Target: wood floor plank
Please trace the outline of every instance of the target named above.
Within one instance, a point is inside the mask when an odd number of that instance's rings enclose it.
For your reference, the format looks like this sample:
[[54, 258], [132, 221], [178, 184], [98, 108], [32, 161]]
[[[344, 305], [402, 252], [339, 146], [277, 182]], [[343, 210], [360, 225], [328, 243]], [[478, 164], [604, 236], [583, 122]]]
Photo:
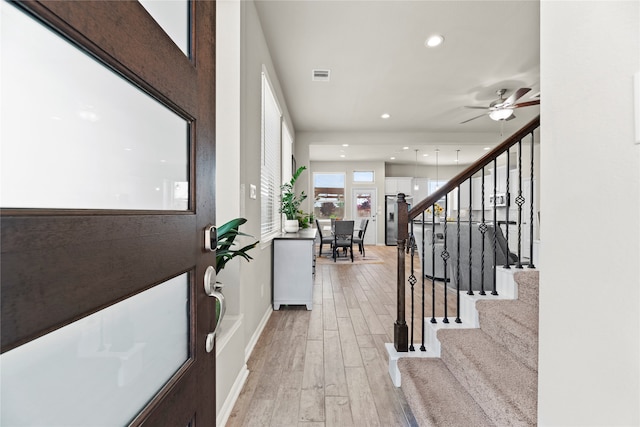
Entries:
[[359, 348], [366, 348], [375, 347], [373, 340], [371, 335], [356, 335], [357, 343], [358, 341]]
[[303, 371], [292, 371], [290, 372], [283, 372], [277, 395], [275, 401], [276, 402], [271, 423], [273, 427], [297, 426], [299, 419], [300, 393], [302, 385], [303, 375]]
[[313, 289], [313, 304], [322, 304], [322, 285], [320, 281], [319, 283], [317, 277], [316, 279], [316, 284], [314, 284]]
[[312, 340], [323, 340], [323, 332], [324, 328], [323, 323], [323, 305], [319, 304], [314, 304], [312, 311], [310, 315], [308, 328], [307, 339]]
[[342, 351], [343, 364], [345, 367], [357, 367], [362, 366], [362, 359], [360, 355], [359, 347], [350, 318], [338, 318], [338, 327]]
[[324, 383], [324, 362], [323, 341], [307, 340], [306, 348], [306, 352], [299, 404], [299, 421], [317, 421], [321, 422], [325, 420]]
[[345, 369], [349, 393], [351, 410], [353, 418], [357, 425], [374, 426], [381, 426], [368, 380], [366, 372], [364, 367], [349, 367]]
[[337, 320], [336, 311], [333, 298], [329, 299], [325, 298], [323, 302], [323, 326], [324, 330], [332, 330], [337, 331]]
[[397, 392], [389, 376], [385, 371], [386, 365], [382, 363], [375, 348], [362, 348], [362, 355], [364, 366], [371, 389], [379, 392], [373, 394], [373, 398], [381, 425], [386, 426], [400, 426], [404, 427], [408, 425], [404, 417], [401, 404], [398, 399], [394, 398]]
[[322, 282], [323, 299], [333, 299], [333, 291], [331, 286], [331, 282], [332, 278], [331, 279], [332, 266], [328, 265], [321, 265], [320, 267], [322, 271]]
[[326, 417], [327, 417], [325, 425], [328, 427], [347, 427], [355, 425], [352, 416], [350, 407], [349, 398], [345, 396], [326, 396]]
[[291, 335], [289, 343], [289, 348], [286, 352], [282, 361], [285, 371], [302, 371], [304, 368], [307, 335], [309, 326], [309, 319], [311, 316], [311, 312], [305, 309], [296, 314], [291, 329]]
[[381, 324], [376, 314], [371, 306], [368, 301], [360, 301], [360, 307], [371, 334], [385, 334], [387, 329]]
[[363, 335], [370, 335], [370, 331], [361, 310], [358, 308], [353, 309], [349, 309], [350, 316], [354, 330], [356, 336]]
[[343, 293], [345, 297], [346, 304], [348, 309], [352, 309], [359, 308], [358, 301], [352, 288], [349, 283], [345, 285], [343, 285]]
[[243, 422], [243, 426], [267, 426], [271, 425], [272, 416], [275, 408], [275, 394], [272, 399], [256, 398], [252, 399], [252, 403], [248, 409], [246, 416]]
[[336, 318], [349, 318], [349, 313], [344, 294], [342, 293], [335, 293], [334, 296], [334, 305], [336, 313]]
[[348, 396], [348, 391], [347, 387], [341, 346], [338, 331], [328, 330], [324, 330], [324, 362], [325, 396]]

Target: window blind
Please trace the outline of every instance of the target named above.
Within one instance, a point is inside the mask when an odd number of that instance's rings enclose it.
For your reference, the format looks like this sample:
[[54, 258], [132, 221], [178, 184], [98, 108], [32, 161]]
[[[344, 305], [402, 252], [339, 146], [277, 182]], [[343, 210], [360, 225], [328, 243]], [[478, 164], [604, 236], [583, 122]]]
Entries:
[[282, 116], [272, 89], [266, 74], [262, 72], [262, 123], [261, 162], [261, 242], [266, 243], [281, 231], [279, 203], [281, 176], [280, 172], [281, 142]]

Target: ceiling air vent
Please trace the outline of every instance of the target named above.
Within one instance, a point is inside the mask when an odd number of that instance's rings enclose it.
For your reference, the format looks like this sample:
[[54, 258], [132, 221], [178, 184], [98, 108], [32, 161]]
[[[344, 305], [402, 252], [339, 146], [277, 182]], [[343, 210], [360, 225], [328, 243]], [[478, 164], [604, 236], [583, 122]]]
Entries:
[[328, 69], [316, 69], [312, 70], [312, 81], [323, 82], [329, 82], [330, 80], [330, 70]]

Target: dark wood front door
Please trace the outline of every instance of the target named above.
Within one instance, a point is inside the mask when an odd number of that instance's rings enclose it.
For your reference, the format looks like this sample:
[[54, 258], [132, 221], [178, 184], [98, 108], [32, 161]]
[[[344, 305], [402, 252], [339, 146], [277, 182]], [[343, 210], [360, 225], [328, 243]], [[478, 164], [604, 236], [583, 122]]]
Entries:
[[[100, 426], [109, 424], [101, 414], [122, 413], [123, 424], [175, 426], [215, 426], [215, 351], [206, 351], [206, 337], [214, 328], [215, 301], [205, 293], [203, 283], [206, 267], [215, 265], [215, 254], [204, 249], [204, 229], [214, 223], [215, 161], [214, 126], [215, 3], [207, 1], [184, 2], [187, 8], [189, 52], [183, 52], [140, 3], [127, 1], [28, 1], [16, 4], [2, 3], [3, 9], [12, 8], [77, 51], [151, 100], [138, 106], [126, 105], [108, 110], [126, 131], [130, 125], [133, 143], [146, 139], [146, 155], [135, 159], [136, 149], [126, 146], [115, 148], [123, 139], [109, 136], [105, 141], [79, 140], [79, 145], [71, 150], [57, 133], [63, 125], [70, 139], [112, 120], [99, 104], [84, 105], [75, 94], [77, 80], [33, 90], [42, 80], [32, 77], [31, 101], [12, 106], [3, 98], [3, 156], [16, 167], [16, 186], [33, 179], [45, 195], [45, 202], [16, 202], [7, 191], [1, 207], [1, 282], [2, 424]], [[148, 137], [165, 123], [146, 123], [149, 102], [185, 123], [178, 141]], [[39, 123], [38, 96], [50, 91], [77, 109], [72, 118], [57, 112], [46, 112], [46, 120]], [[35, 35], [25, 29], [12, 39], [3, 31], [3, 49], [18, 51], [28, 58], [38, 54], [30, 51]], [[92, 190], [88, 185], [97, 175], [104, 176], [106, 195], [113, 189], [113, 202], [93, 207]], [[167, 178], [156, 183], [144, 172], [152, 161], [163, 167], [179, 169], [185, 180]], [[33, 133], [43, 131], [39, 139], [51, 138], [43, 148], [30, 147], [24, 156], [14, 155], [10, 147], [24, 149]], [[133, 200], [150, 184], [161, 206], [157, 208]], [[185, 154], [182, 164], [171, 158], [152, 158], [168, 144]], [[85, 192], [88, 202], [75, 205], [65, 197]], [[75, 171], [67, 181], [51, 183], [64, 169]], [[33, 120], [33, 126], [10, 127], [26, 116]], [[11, 88], [3, 65], [3, 97]], [[117, 96], [119, 89], [97, 85], [99, 90]], [[80, 341], [72, 343], [65, 331], [75, 329]], [[53, 70], [27, 70], [48, 79]], [[105, 153], [114, 151], [123, 158], [107, 160]], [[113, 129], [106, 127], [101, 136]], [[42, 128], [51, 125], [51, 132]]]

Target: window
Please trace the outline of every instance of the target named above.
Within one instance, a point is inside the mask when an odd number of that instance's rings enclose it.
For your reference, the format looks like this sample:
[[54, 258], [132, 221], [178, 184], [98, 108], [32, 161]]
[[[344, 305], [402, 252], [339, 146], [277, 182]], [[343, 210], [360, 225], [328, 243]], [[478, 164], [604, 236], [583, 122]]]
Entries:
[[313, 177], [314, 181], [314, 217], [318, 219], [344, 218], [344, 211], [345, 174], [341, 173], [314, 173]]
[[354, 171], [353, 174], [353, 182], [372, 183], [374, 182], [374, 172], [372, 171]]
[[295, 171], [294, 167], [293, 148], [293, 138], [289, 129], [289, 128], [283, 120], [282, 131], [282, 178], [283, 182], [288, 181]]
[[280, 224], [279, 201], [281, 178], [281, 150], [282, 114], [265, 71], [263, 69], [262, 78], [262, 107], [261, 164], [261, 241], [264, 245], [279, 233], [281, 228]]

